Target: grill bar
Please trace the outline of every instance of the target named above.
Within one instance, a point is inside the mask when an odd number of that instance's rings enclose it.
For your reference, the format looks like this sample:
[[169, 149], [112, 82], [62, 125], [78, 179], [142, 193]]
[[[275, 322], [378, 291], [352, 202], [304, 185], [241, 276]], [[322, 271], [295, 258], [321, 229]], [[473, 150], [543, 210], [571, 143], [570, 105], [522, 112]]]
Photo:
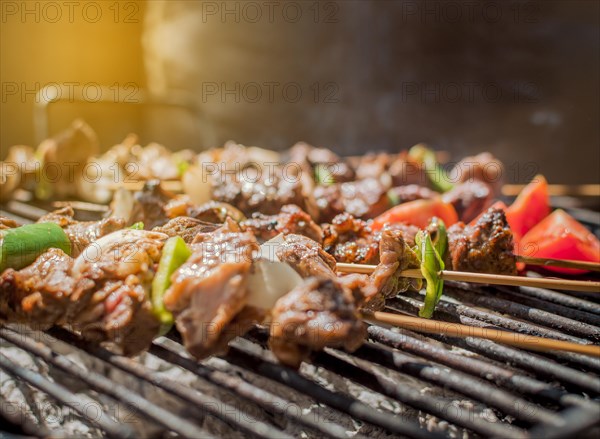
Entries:
[[400, 418], [390, 413], [382, 413], [354, 399], [339, 393], [332, 392], [307, 379], [298, 373], [264, 358], [269, 357], [261, 347], [244, 339], [237, 339], [230, 343], [231, 348], [225, 359], [239, 366], [253, 371], [263, 376], [286, 385], [314, 398], [319, 401], [359, 419], [381, 427], [391, 432], [414, 438], [434, 438], [443, 436], [423, 430], [414, 422]]
[[50, 381], [44, 378], [39, 374], [18, 365], [8, 359], [5, 355], [0, 354], [0, 368], [5, 370], [6, 372], [23, 380], [32, 386], [37, 388], [43, 391], [57, 400], [68, 406], [85, 418], [105, 431], [110, 437], [125, 438], [135, 438], [135, 431], [126, 424], [120, 424], [111, 419], [103, 410], [98, 417], [91, 416], [86, 410], [84, 405], [77, 402], [80, 398], [67, 389], [60, 385]]
[[[205, 379], [230, 390], [234, 393], [242, 396], [258, 404], [267, 411], [283, 415], [321, 435], [341, 439], [347, 439], [347, 434], [343, 428], [329, 423], [320, 423], [316, 422], [308, 416], [287, 411], [284, 408], [289, 406], [289, 402], [275, 395], [248, 383], [239, 378], [211, 369], [192, 360], [181, 356], [161, 345], [153, 344], [150, 349], [150, 353], [164, 360], [177, 365]], [[358, 439], [363, 437], [359, 435], [352, 436]]]
[[534, 297], [543, 301], [559, 304], [567, 307], [572, 308], [592, 314], [596, 315], [600, 315], [600, 304], [595, 303], [588, 300], [578, 298], [562, 293], [544, 289], [528, 287], [519, 287], [515, 289], [507, 288], [503, 286], [497, 286], [497, 289], [515, 295], [522, 295], [528, 297]]
[[[65, 357], [57, 354], [48, 347], [35, 341], [31, 338], [7, 328], [1, 327], [0, 332], [0, 337], [17, 346], [43, 359], [47, 362], [76, 377], [86, 383], [92, 388], [127, 404], [149, 417], [155, 422], [185, 437], [192, 438], [208, 438], [212, 437], [209, 433], [188, 421], [156, 405], [125, 387], [97, 373], [85, 370]], [[67, 405], [68, 401], [60, 399]]]
[[247, 414], [242, 419], [234, 416], [235, 410], [234, 408], [216, 399], [200, 393], [169, 379], [158, 376], [152, 370], [133, 360], [110, 352], [102, 348], [93, 346], [69, 332], [61, 328], [54, 328], [46, 332], [60, 340], [75, 346], [104, 361], [122, 370], [163, 389], [195, 405], [195, 407], [207, 412], [211, 415], [218, 418], [231, 425], [235, 425], [240, 430], [258, 437], [292, 438], [281, 431], [270, 426]]

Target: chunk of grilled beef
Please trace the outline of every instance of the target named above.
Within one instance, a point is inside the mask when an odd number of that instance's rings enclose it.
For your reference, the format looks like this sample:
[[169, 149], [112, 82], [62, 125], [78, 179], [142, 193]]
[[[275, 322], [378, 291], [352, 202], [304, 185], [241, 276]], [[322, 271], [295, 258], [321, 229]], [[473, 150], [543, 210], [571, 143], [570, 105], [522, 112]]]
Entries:
[[164, 234], [152, 231], [125, 229], [103, 237], [90, 246], [74, 261], [71, 274], [78, 281], [71, 296], [65, 322], [81, 333], [84, 338], [96, 343], [109, 342], [114, 345], [125, 355], [134, 355], [147, 348], [158, 332], [159, 322], [153, 313], [150, 298], [151, 285], [164, 242], [168, 237]]
[[490, 208], [481, 217], [474, 226], [467, 226], [461, 222], [451, 226], [448, 230], [448, 239], [449, 249], [446, 259], [446, 268], [452, 270], [513, 275], [517, 273], [516, 264], [516, 258], [513, 252], [513, 235], [508, 225], [504, 212], [500, 209]]
[[220, 226], [216, 224], [185, 216], [180, 216], [170, 220], [164, 225], [156, 227], [153, 230], [157, 232], [164, 233], [170, 237], [177, 236], [181, 236], [188, 245], [193, 241], [197, 234], [211, 232]]
[[238, 209], [227, 203], [215, 201], [211, 201], [198, 205], [193, 204], [188, 197], [184, 195], [180, 195], [169, 201], [165, 207], [166, 214], [170, 218], [175, 218], [181, 216], [189, 217], [209, 223], [219, 224], [224, 222], [227, 216], [238, 222], [245, 220], [245, 215]]
[[76, 257], [91, 243], [102, 237], [125, 227], [125, 220], [118, 218], [109, 217], [99, 221], [78, 221], [74, 219], [74, 211], [70, 205], [42, 216], [37, 223], [52, 222], [58, 224], [66, 233], [71, 243], [71, 256]]
[[3, 216], [0, 215], [0, 230], [15, 228], [19, 226], [19, 224], [15, 221], [7, 217]]
[[73, 259], [59, 249], [50, 249], [35, 260], [32, 264], [18, 271], [9, 268], [0, 275], [0, 317], [3, 321], [28, 323], [44, 329], [56, 324], [62, 323], [70, 302], [70, 295], [74, 291], [77, 280], [70, 275]]
[[319, 211], [319, 218], [321, 222], [330, 222], [336, 215], [347, 212], [357, 218], [366, 219], [374, 218], [392, 206], [386, 194], [388, 186], [382, 183], [380, 179], [370, 178], [358, 181], [316, 186], [314, 195]]
[[175, 315], [176, 326], [182, 336], [184, 344], [189, 352], [199, 359], [223, 350], [228, 340], [239, 333], [224, 331], [246, 305], [248, 276], [251, 267], [253, 255], [258, 248], [258, 244], [252, 233], [229, 233], [217, 231], [212, 233], [198, 234], [191, 245], [192, 255], [171, 277], [172, 284], [164, 296], [164, 303], [167, 309]]
[[366, 333], [366, 326], [362, 321], [351, 292], [337, 281], [327, 278], [320, 278], [312, 277], [307, 279], [299, 286], [278, 300], [272, 311], [269, 345], [280, 362], [289, 366], [297, 368], [303, 360], [307, 358], [311, 351], [320, 350], [326, 347], [341, 347], [349, 351], [355, 351], [364, 341]]
[[289, 152], [289, 164], [299, 167], [306, 171], [310, 172], [312, 177], [322, 182], [335, 183], [353, 181], [357, 178], [355, 171], [346, 160], [340, 157], [331, 150], [323, 148], [317, 148], [301, 142], [293, 146]]
[[477, 217], [485, 209], [491, 205], [494, 197], [490, 185], [482, 181], [476, 180], [471, 180], [459, 184], [449, 191], [443, 194], [442, 198], [444, 202], [452, 204], [457, 212], [460, 220], [466, 223], [468, 223]]
[[286, 234], [296, 234], [305, 236], [319, 243], [322, 243], [322, 230], [312, 219], [309, 215], [297, 206], [293, 205], [284, 205], [278, 214], [272, 215], [267, 215], [259, 213], [253, 214], [251, 218], [241, 223], [242, 229], [253, 233], [261, 241], [268, 241], [281, 233]]
[[325, 278], [336, 278], [336, 262], [334, 258], [323, 249], [321, 245], [309, 238], [301, 235], [290, 234], [283, 237], [283, 242], [277, 250], [276, 255], [280, 261], [287, 263], [303, 278], [313, 276]]
[[166, 212], [166, 207], [170, 200], [175, 196], [161, 187], [159, 180], [148, 180], [145, 184], [142, 190], [134, 193], [134, 201], [129, 223], [143, 222], [145, 230], [150, 230], [167, 222], [169, 218]]
[[501, 161], [488, 152], [484, 152], [474, 156], [466, 157], [456, 164], [450, 174], [458, 183], [471, 181], [475, 180], [484, 182], [490, 186], [493, 198], [500, 194], [504, 175], [504, 166]]
[[333, 218], [330, 224], [323, 225], [323, 246], [325, 250], [334, 257], [337, 262], [367, 264], [377, 264], [379, 261], [379, 251], [378, 236], [373, 233], [365, 221], [354, 218], [350, 213], [342, 213]]

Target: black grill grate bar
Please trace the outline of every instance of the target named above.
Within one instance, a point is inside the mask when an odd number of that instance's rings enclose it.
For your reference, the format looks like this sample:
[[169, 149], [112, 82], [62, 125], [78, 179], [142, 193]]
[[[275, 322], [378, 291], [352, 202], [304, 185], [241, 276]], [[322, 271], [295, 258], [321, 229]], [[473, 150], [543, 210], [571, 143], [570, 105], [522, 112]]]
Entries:
[[237, 410], [216, 399], [198, 392], [193, 389], [180, 384], [172, 380], [157, 375], [152, 370], [133, 360], [113, 353], [100, 347], [93, 346], [71, 333], [61, 328], [53, 328], [46, 332], [60, 340], [76, 347], [136, 377], [141, 380], [146, 381], [170, 393], [191, 403], [202, 412], [206, 411], [209, 414], [240, 430], [258, 437], [267, 437], [286, 438], [291, 436], [247, 414], [243, 418], [232, 415]]
[[600, 328], [592, 325], [533, 307], [527, 306], [501, 298], [502, 293], [498, 293], [491, 289], [485, 288], [482, 292], [470, 290], [466, 288], [453, 288], [451, 283], [448, 288], [445, 289], [444, 293], [451, 297], [464, 301], [475, 306], [481, 306], [519, 318], [534, 323], [560, 330], [569, 334], [594, 340], [600, 340]]
[[468, 410], [457, 407], [450, 408], [448, 402], [441, 399], [425, 395], [413, 388], [394, 381], [380, 372], [371, 362], [356, 358], [350, 362], [321, 352], [313, 359], [313, 364], [323, 367], [333, 373], [337, 371], [343, 371], [343, 376], [375, 391], [393, 398], [403, 403], [465, 428], [482, 435], [496, 437], [505, 437], [518, 438], [527, 436], [525, 432], [508, 424], [491, 422], [485, 419], [472, 415]]
[[[347, 439], [348, 435], [343, 427], [330, 423], [318, 423], [309, 416], [285, 410], [289, 406], [290, 402], [264, 390], [256, 387], [238, 377], [229, 375], [196, 362], [158, 344], [153, 344], [148, 352], [170, 363], [175, 364], [207, 380], [232, 391], [235, 395], [244, 397], [257, 404], [268, 412], [279, 414], [324, 436], [340, 439]], [[361, 435], [356, 435], [352, 438], [365, 439]]]
[[[567, 294], [545, 289], [529, 287], [508, 287], [496, 285], [495, 289], [512, 295], [538, 299], [542, 303], [551, 303], [579, 311], [588, 315], [592, 315], [596, 317], [600, 316], [600, 304], [587, 300], [572, 296]], [[596, 323], [595, 326], [600, 326]]]
[[84, 404], [79, 404], [80, 397], [74, 394], [66, 388], [43, 377], [39, 374], [30, 370], [17, 365], [0, 353], [0, 368], [5, 370], [9, 374], [22, 379], [30, 385], [44, 392], [63, 404], [70, 407], [80, 415], [106, 432], [110, 437], [121, 438], [134, 438], [135, 434], [133, 430], [130, 426], [118, 423], [111, 418], [103, 411], [99, 412], [99, 416], [91, 416]]
[[[175, 432], [184, 437], [193, 438], [212, 438], [209, 433], [192, 423], [152, 403], [143, 397], [127, 388], [97, 373], [86, 370], [71, 361], [66, 357], [55, 353], [49, 347], [37, 342], [33, 339], [10, 329], [2, 327], [0, 331], [0, 337], [8, 341], [14, 345], [41, 358], [84, 382], [92, 388], [132, 407], [144, 414], [157, 423]], [[63, 403], [69, 402], [61, 399]]]
[[[423, 359], [407, 355], [387, 347], [367, 344], [351, 355], [334, 349], [327, 349], [313, 358], [313, 363], [323, 367], [334, 373], [345, 376], [353, 367], [360, 368], [350, 378], [377, 391], [391, 391], [387, 381], [374, 388], [375, 383], [381, 379], [374, 362], [389, 369], [421, 379], [428, 383], [452, 390], [501, 410], [508, 414], [531, 423], [540, 422], [552, 424], [556, 423], [556, 414], [549, 410], [466, 374], [426, 363]], [[447, 413], [440, 412], [439, 407], [443, 406], [444, 402], [434, 397], [424, 395], [419, 392], [411, 392], [410, 388], [397, 387], [392, 390], [395, 396], [400, 395], [400, 402], [429, 412], [454, 423], [457, 419], [446, 419]], [[249, 333], [251, 340], [261, 344], [265, 343], [267, 334], [262, 331], [254, 330]], [[472, 424], [458, 424], [471, 430]], [[458, 422], [464, 422], [463, 416], [458, 416]], [[483, 434], [492, 434], [488, 431], [477, 431]], [[364, 377], [373, 373], [374, 377]]]
[[[437, 305], [436, 315], [438, 319], [442, 315], [447, 315], [452, 321], [474, 326], [486, 327], [491, 324], [500, 328], [508, 329], [515, 332], [570, 341], [577, 343], [592, 344], [588, 340], [576, 338], [551, 329], [503, 316], [476, 308], [464, 305], [458, 305], [442, 300]], [[584, 367], [593, 370], [600, 371], [600, 360], [580, 354], [556, 351], [546, 354]], [[404, 296], [387, 301], [392, 311], [407, 311], [412, 314], [422, 305], [420, 301], [408, 296]]]
[[410, 375], [441, 387], [449, 389], [490, 406], [498, 409], [505, 413], [530, 423], [541, 422], [553, 425], [556, 421], [556, 414], [551, 411], [480, 379], [474, 378], [470, 375], [443, 367], [439, 365], [426, 363], [422, 359], [379, 345], [370, 343], [364, 346], [352, 355], [364, 361], [375, 362], [388, 368]]
[[405, 419], [391, 413], [382, 413], [355, 399], [340, 393], [333, 392], [304, 377], [297, 372], [273, 362], [269, 359], [269, 355], [259, 346], [247, 340], [238, 338], [230, 343], [231, 348], [224, 359], [245, 369], [250, 370], [262, 376], [283, 384], [309, 396], [322, 403], [348, 414], [353, 417], [380, 427], [390, 432], [414, 438], [441, 438], [445, 436], [435, 433], [429, 432], [421, 428], [418, 424], [411, 420]]
[[[506, 386], [516, 391], [521, 391], [536, 395], [542, 390], [550, 390], [554, 389], [548, 384], [539, 382], [519, 373], [476, 358], [460, 355], [426, 341], [424, 337], [418, 338], [410, 331], [402, 330], [395, 332], [379, 326], [372, 325], [367, 329], [371, 339], [391, 347], [427, 358], [461, 371], [492, 381], [500, 385]], [[580, 387], [587, 391], [598, 391], [597, 386], [594, 382], [594, 376], [559, 365], [545, 359], [546, 364], [540, 363], [542, 368], [548, 365], [554, 365], [558, 371], [554, 371], [549, 368], [549, 373], [559, 373], [562, 379]], [[487, 356], [497, 347], [504, 347], [491, 342], [485, 341], [488, 346], [481, 346]], [[537, 361], [537, 357], [514, 349], [509, 349], [519, 353], [522, 358], [526, 358], [533, 362]]]
[[563, 439], [573, 437], [587, 437], [591, 438], [598, 437], [598, 432], [591, 432], [592, 428], [600, 426], [600, 419], [598, 411], [581, 410], [576, 408], [566, 410], [563, 414], [564, 424], [560, 428], [543, 425], [536, 426], [530, 430], [530, 436], [533, 438], [556, 439]]

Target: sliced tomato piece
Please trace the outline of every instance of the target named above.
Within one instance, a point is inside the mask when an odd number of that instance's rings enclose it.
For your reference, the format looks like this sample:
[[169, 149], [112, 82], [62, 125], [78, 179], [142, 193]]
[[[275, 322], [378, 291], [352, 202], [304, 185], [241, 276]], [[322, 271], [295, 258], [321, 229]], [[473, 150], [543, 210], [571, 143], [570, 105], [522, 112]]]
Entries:
[[[552, 213], [533, 228], [521, 239], [521, 255], [532, 257], [574, 260], [600, 263], [600, 240], [584, 226], [564, 211], [559, 209]], [[572, 274], [586, 273], [584, 270], [580, 270], [546, 266], [545, 269], [561, 273]]]
[[533, 227], [550, 214], [551, 211], [548, 193], [548, 185], [546, 179], [541, 175], [537, 175], [521, 192], [511, 206], [506, 209], [506, 216], [512, 230], [519, 237], [523, 237]]
[[387, 224], [402, 223], [412, 224], [421, 228], [427, 227], [432, 217], [437, 217], [444, 221], [445, 225], [448, 227], [458, 221], [458, 216], [456, 211], [452, 205], [444, 202], [439, 198], [433, 198], [435, 199], [419, 200], [403, 203], [388, 210], [374, 219], [371, 225], [372, 230], [379, 230]]

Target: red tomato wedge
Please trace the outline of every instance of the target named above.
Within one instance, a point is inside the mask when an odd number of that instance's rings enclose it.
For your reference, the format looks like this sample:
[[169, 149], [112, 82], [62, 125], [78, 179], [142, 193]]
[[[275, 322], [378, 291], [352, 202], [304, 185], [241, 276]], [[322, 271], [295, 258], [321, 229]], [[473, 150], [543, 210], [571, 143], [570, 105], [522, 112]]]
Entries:
[[438, 198], [435, 199], [419, 200], [403, 203], [388, 210], [374, 219], [371, 225], [371, 229], [375, 231], [383, 228], [386, 224], [403, 223], [412, 224], [421, 228], [427, 227], [432, 217], [437, 217], [444, 221], [445, 225], [448, 227], [458, 221], [458, 216], [456, 211], [452, 205], [444, 202]]
[[506, 209], [506, 214], [507, 220], [513, 232], [517, 238], [522, 237], [537, 224], [543, 219], [549, 215], [551, 210], [548, 193], [548, 185], [546, 179], [541, 175], [537, 175], [521, 192], [511, 206]]
[[[544, 258], [549, 258], [584, 261], [600, 263], [600, 240], [584, 226], [565, 212], [559, 209], [548, 216], [528, 232], [521, 240], [521, 249], [524, 256]], [[583, 270], [570, 269], [548, 266], [544, 269], [567, 274], [579, 274], [586, 272]]]

